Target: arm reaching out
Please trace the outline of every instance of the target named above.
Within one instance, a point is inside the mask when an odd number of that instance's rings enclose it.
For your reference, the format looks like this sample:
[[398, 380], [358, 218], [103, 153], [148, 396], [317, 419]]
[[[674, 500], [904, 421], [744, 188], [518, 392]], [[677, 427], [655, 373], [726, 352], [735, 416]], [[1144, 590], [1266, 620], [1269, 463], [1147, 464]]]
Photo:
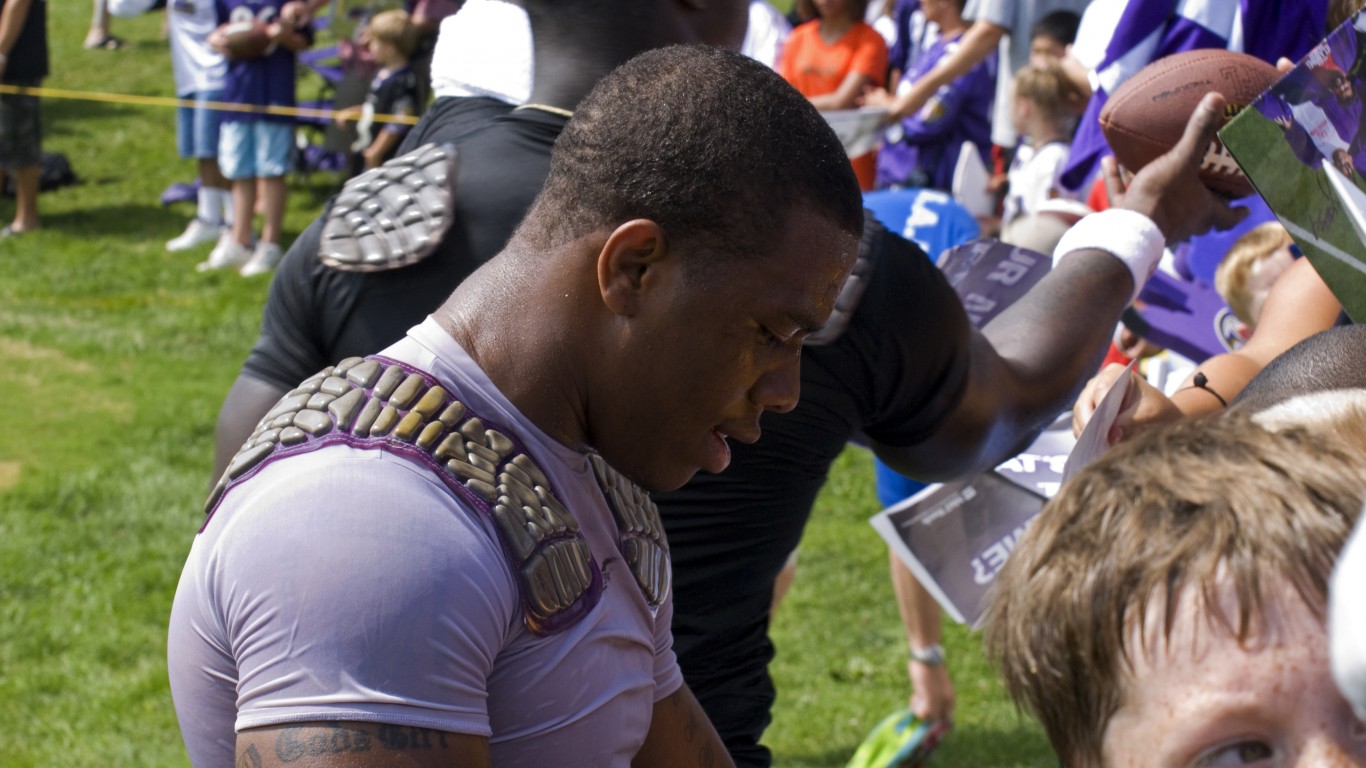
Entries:
[[[1231, 402], [1270, 361], [1304, 339], [1333, 325], [1341, 309], [1339, 303], [1307, 258], [1301, 258], [1276, 281], [1269, 294], [1256, 330], [1240, 350], [1209, 358], [1197, 368], [1207, 381], [1204, 388], [1194, 386], [1193, 373], [1170, 398], [1132, 372], [1123, 384], [1128, 387], [1123, 408], [1109, 439], [1113, 444], [1148, 426], [1220, 409], [1224, 402]], [[1086, 426], [1100, 400], [1123, 371], [1122, 367], [1111, 365], [1087, 383], [1073, 410], [1073, 430], [1078, 433]]]
[[[1160, 243], [1147, 243], [1145, 258], [1102, 250], [1104, 242], [1064, 252], [1054, 269], [1024, 297], [972, 337], [968, 376], [961, 398], [931, 438], [911, 447], [875, 446], [879, 456], [892, 467], [915, 477], [955, 477], [992, 467], [1019, 450], [1072, 402], [1088, 375], [1096, 369], [1120, 313], [1136, 292], [1135, 276], [1145, 280], [1160, 251]], [[1120, 197], [1122, 185], [1112, 163], [1106, 167], [1107, 182], [1120, 201], [1118, 215], [1096, 221], [1125, 223], [1131, 237], [1153, 225], [1170, 242], [1213, 228], [1225, 229], [1237, 223], [1247, 212], [1230, 208], [1198, 180], [1197, 169], [1219, 123], [1223, 99], [1212, 93], [1201, 102], [1178, 145], [1143, 169]]]
[[984, 59], [994, 50], [1007, 32], [1005, 28], [983, 21], [975, 21], [963, 35], [960, 45], [954, 52], [943, 58], [935, 68], [913, 84], [910, 90], [891, 101], [886, 119], [891, 123], [918, 112], [938, 89], [965, 74]]

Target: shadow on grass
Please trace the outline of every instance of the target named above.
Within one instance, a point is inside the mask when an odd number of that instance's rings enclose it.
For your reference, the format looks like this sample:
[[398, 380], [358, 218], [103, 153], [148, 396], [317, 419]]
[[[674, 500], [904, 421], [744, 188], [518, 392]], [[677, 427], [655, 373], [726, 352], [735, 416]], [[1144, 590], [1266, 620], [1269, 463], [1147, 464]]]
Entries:
[[[932, 754], [927, 764], [928, 768], [956, 766], [971, 766], [975, 768], [1056, 768], [1058, 761], [1041, 732], [1022, 720], [1018, 727], [998, 728], [988, 727], [956, 728]], [[844, 747], [803, 754], [784, 752], [774, 754], [774, 765], [786, 768], [836, 768], [847, 765], [854, 748]]]
[[[154, 201], [150, 203], [121, 203], [105, 205], [96, 204], [84, 206], [79, 210], [57, 211], [43, 214], [43, 226], [48, 229], [62, 231], [81, 232], [83, 236], [102, 236], [121, 237], [142, 236], [150, 232], [166, 232], [168, 237], [173, 236], [183, 227], [187, 216], [183, 208], [162, 207]], [[119, 180], [82, 179], [81, 184], [90, 185], [114, 184]]]

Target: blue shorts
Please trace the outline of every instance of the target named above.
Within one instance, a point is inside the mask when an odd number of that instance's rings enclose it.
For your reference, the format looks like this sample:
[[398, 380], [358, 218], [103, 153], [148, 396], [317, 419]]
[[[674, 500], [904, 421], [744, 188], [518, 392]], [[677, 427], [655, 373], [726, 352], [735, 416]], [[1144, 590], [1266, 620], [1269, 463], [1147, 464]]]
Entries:
[[875, 458], [876, 489], [879, 502], [885, 507], [893, 505], [925, 488], [927, 484], [901, 475], [885, 465], [882, 461]]
[[226, 122], [221, 125], [218, 161], [225, 178], [233, 181], [254, 178], [268, 178], [284, 176], [289, 169], [289, 163], [293, 146], [293, 125], [288, 123], [255, 120]]
[[181, 106], [178, 110], [177, 135], [177, 147], [181, 158], [216, 158], [219, 152], [220, 132], [222, 113], [202, 106], [206, 102], [219, 101], [222, 94], [222, 89], [194, 92], [184, 95], [182, 99], [195, 101], [195, 106]]

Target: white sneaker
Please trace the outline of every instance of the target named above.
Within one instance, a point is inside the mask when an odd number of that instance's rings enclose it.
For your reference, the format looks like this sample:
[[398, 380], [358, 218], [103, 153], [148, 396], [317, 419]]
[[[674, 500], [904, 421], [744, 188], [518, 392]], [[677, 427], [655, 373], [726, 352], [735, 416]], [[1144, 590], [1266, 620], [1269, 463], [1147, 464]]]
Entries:
[[177, 252], [187, 250], [197, 246], [217, 241], [226, 229], [221, 225], [210, 224], [196, 218], [191, 220], [185, 231], [180, 235], [166, 243], [166, 250], [170, 252]]
[[240, 268], [240, 275], [248, 277], [268, 272], [274, 269], [282, 257], [282, 249], [278, 244], [264, 241], [259, 241], [256, 246], [249, 261]]
[[251, 248], [237, 243], [232, 237], [230, 232], [225, 231], [217, 244], [210, 253], [207, 260], [197, 265], [196, 269], [200, 272], [219, 269], [236, 268], [244, 264], [251, 259], [253, 252]]

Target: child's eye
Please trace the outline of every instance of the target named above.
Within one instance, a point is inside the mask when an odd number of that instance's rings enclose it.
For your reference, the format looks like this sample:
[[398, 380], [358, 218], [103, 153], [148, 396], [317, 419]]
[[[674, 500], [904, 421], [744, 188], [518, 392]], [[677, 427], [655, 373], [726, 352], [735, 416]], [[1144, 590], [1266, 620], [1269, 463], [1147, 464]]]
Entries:
[[1221, 747], [1202, 756], [1196, 763], [1197, 768], [1228, 768], [1234, 766], [1247, 766], [1269, 759], [1274, 755], [1274, 751], [1268, 744], [1258, 741], [1244, 741]]

